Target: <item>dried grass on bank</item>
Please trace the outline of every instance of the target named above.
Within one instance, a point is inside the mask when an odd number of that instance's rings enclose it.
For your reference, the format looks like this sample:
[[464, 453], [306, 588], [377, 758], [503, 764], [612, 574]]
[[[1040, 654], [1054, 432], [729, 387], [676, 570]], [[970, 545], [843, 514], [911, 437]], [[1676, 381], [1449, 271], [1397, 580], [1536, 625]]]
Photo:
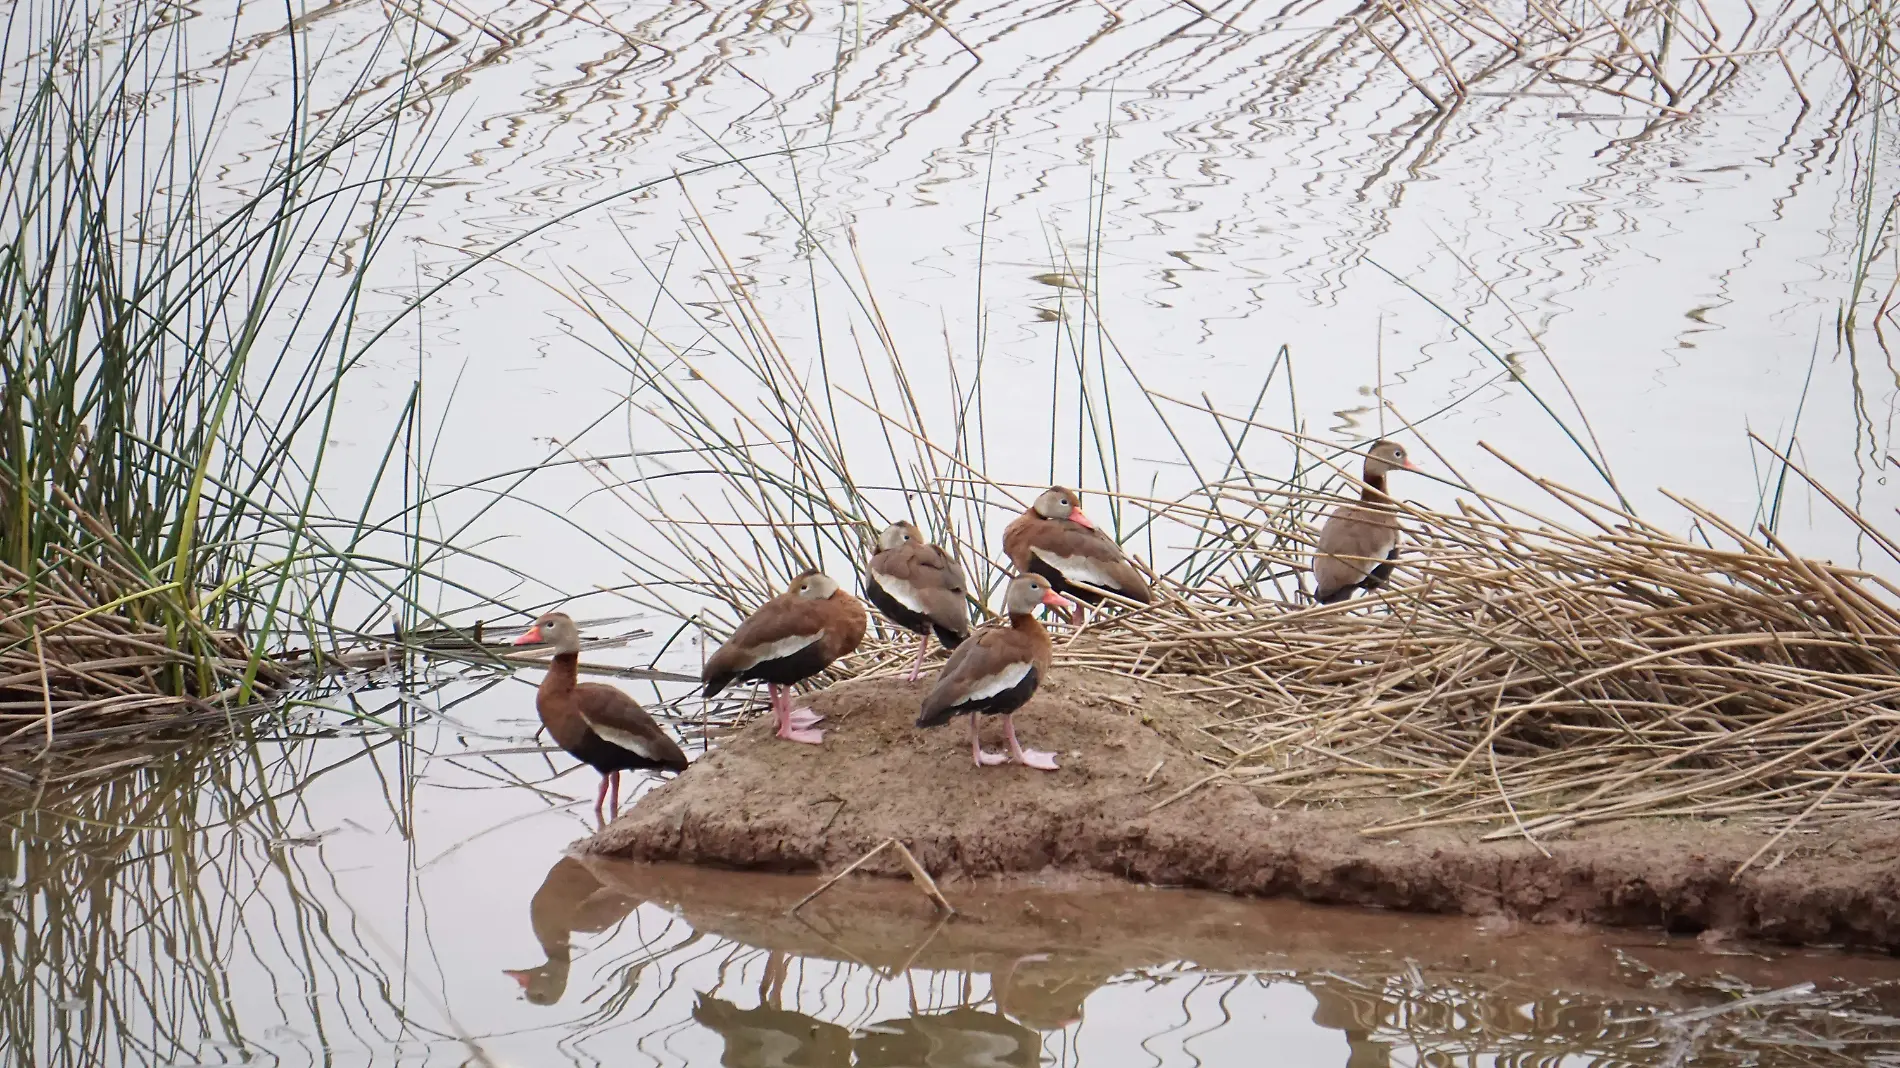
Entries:
[[1617, 508], [1546, 481], [1532, 480], [1544, 496], [1546, 516], [1476, 495], [1455, 515], [1407, 508], [1404, 556], [1390, 589], [1333, 607], [1291, 603], [1245, 578], [1263, 567], [1289, 572], [1305, 566], [1321, 499], [1231, 482], [1166, 510], [1219, 531], [1230, 563], [1197, 585], [1171, 585], [1168, 603], [1093, 627], [1069, 651], [1071, 664], [1149, 678], [1211, 703], [1216, 775], [1273, 791], [1285, 804], [1375, 797], [1402, 801], [1417, 816], [1367, 829], [1373, 833], [1458, 824], [1535, 837], [1591, 822], [1637, 815], [1770, 816], [1784, 826], [1836, 814], [1888, 815], [1900, 807], [1900, 597], [1879, 575], [1803, 558], [1765, 530], [1753, 537], [1686, 501], [1715, 545], [1688, 542]]
[[[1480, 495], [1451, 515], [1406, 506], [1404, 555], [1390, 588], [1328, 607], [1290, 596], [1331, 496], [1227, 481], [1181, 503], [1147, 502], [1158, 517], [1218, 532], [1199, 551], [1226, 560], [1194, 583], [1163, 577], [1159, 604], [1102, 618], [1058, 644], [1058, 664], [1143, 679], [1205, 702], [1208, 776], [1263, 789], [1281, 805], [1398, 800], [1415, 816], [1366, 828], [1369, 834], [1447, 825], [1533, 839], [1599, 820], [1662, 815], [1766, 818], [1786, 830], [1837, 815], [1887, 816], [1900, 808], [1900, 595], [1879, 575], [1801, 557], [1770, 533], [1751, 537], [1690, 504], [1717, 545], [1687, 542], [1604, 503], [1541, 480], [1547, 517]], [[902, 670], [912, 646], [901, 635], [840, 666], [838, 677]]]

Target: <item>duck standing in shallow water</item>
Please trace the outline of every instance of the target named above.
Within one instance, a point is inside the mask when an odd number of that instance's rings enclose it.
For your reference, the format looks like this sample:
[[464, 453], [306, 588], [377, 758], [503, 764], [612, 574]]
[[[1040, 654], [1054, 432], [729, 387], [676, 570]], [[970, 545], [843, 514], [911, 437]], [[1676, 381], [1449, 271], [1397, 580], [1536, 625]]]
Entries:
[[919, 635], [917, 655], [907, 680], [916, 681], [933, 631], [946, 650], [954, 650], [970, 633], [971, 623], [965, 575], [959, 564], [941, 547], [924, 541], [920, 530], [910, 521], [901, 520], [891, 524], [879, 535], [877, 552], [869, 560], [865, 576], [866, 597], [892, 622]]
[[[1005, 595], [1006, 624], [983, 627], [957, 648], [924, 703], [916, 726], [927, 728], [942, 725], [958, 715], [969, 715], [972, 758], [978, 767], [1000, 764], [1010, 759], [1037, 770], [1057, 770], [1053, 753], [1022, 749], [1014, 729], [1013, 714], [1031, 698], [1050, 667], [1052, 648], [1045, 629], [1032, 615], [1039, 605], [1074, 609], [1074, 605], [1057, 593], [1041, 575], [1026, 575], [1011, 581]], [[1010, 754], [991, 753], [981, 748], [978, 715], [1003, 715]]]
[[[1003, 542], [1005, 554], [1020, 573], [1042, 575], [1054, 590], [1081, 603], [1095, 604], [1103, 600], [1099, 594], [1077, 586], [1078, 581], [1143, 604], [1151, 603], [1152, 595], [1145, 577], [1129, 560], [1119, 544], [1101, 530], [1082, 512], [1080, 494], [1064, 487], [1052, 485], [1020, 516], [1006, 527]], [[1072, 608], [1072, 622], [1080, 622], [1082, 610], [1079, 605]]]
[[1314, 597], [1324, 605], [1349, 598], [1355, 588], [1375, 589], [1384, 584], [1394, 567], [1400, 530], [1396, 506], [1387, 492], [1387, 474], [1394, 470], [1420, 470], [1409, 460], [1402, 444], [1380, 439], [1367, 448], [1362, 475], [1363, 488], [1360, 503], [1338, 505], [1321, 529], [1313, 567], [1315, 580]]
[[793, 708], [790, 686], [823, 672], [832, 662], [857, 650], [869, 621], [862, 604], [830, 577], [812, 569], [797, 576], [785, 592], [765, 603], [739, 626], [728, 641], [707, 660], [702, 673], [705, 697], [713, 697], [735, 681], [762, 681], [768, 684], [779, 739], [822, 745], [823, 732], [812, 728], [824, 718], [803, 707]]
[[558, 611], [542, 615], [513, 645], [551, 643], [556, 654], [536, 692], [536, 708], [541, 720], [558, 746], [602, 774], [594, 809], [598, 823], [611, 786], [612, 812], [617, 815], [619, 800], [619, 777], [622, 770], [685, 770], [689, 763], [679, 746], [659, 727], [635, 700], [611, 685], [578, 682], [579, 628], [569, 616]]

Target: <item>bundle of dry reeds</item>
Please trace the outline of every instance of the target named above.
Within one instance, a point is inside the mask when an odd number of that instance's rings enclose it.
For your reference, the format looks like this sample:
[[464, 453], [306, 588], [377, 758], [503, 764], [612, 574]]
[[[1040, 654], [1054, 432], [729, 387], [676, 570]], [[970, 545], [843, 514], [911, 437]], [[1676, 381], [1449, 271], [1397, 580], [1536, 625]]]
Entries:
[[[57, 572], [42, 573], [34, 584], [8, 565], [0, 564], [0, 755], [134, 735], [205, 720], [223, 720], [231, 711], [224, 705], [239, 693], [251, 658], [248, 647], [234, 635], [208, 630], [188, 637], [169, 632], [161, 623], [139, 621], [126, 608], [127, 597], [102, 597], [98, 589], [75, 589], [68, 577]], [[281, 670], [267, 660], [258, 663], [257, 698], [267, 700], [286, 679]]]
[[1228, 561], [1194, 585], [1174, 583], [1169, 603], [1106, 621], [1072, 648], [1073, 663], [1152, 679], [1216, 704], [1223, 716], [1209, 728], [1225, 752], [1216, 774], [1296, 799], [1388, 798], [1411, 814], [1368, 829], [1383, 832], [1451, 824], [1494, 824], [1502, 835], [1532, 835], [1636, 814], [1786, 815], [1785, 827], [1820, 813], [1891, 812], [1900, 801], [1900, 600], [1883, 577], [1800, 557], [1769, 531], [1753, 537], [1689, 502], [1682, 502], [1724, 545], [1689, 543], [1616, 507], [1544, 480], [1532, 479], [1566, 519], [1544, 517], [1481, 495], [1453, 515], [1405, 508], [1408, 532], [1396, 582], [1376, 596], [1325, 607], [1291, 602], [1248, 578], [1264, 565], [1289, 575], [1306, 565], [1324, 497], [1235, 481], [1213, 486], [1199, 499], [1161, 507], [1170, 516], [1218, 532]]

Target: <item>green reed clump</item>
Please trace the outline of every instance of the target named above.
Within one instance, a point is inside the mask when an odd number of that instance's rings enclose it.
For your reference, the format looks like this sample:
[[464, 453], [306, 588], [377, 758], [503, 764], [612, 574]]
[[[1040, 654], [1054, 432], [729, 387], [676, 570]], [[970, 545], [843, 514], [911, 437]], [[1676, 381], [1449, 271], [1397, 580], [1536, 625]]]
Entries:
[[294, 23], [273, 37], [289, 83], [264, 103], [246, 102], [246, 120], [269, 114], [273, 136], [258, 147], [228, 120], [236, 93], [169, 6], [149, 0], [102, 6], [68, 0], [10, 7], [0, 48], [0, 232], [9, 236], [0, 250], [0, 753], [26, 739], [43, 745], [104, 721], [190, 715], [248, 700], [282, 681], [265, 656], [298, 632], [310, 642], [338, 626], [345, 601], [368, 620], [415, 618], [418, 570], [444, 554], [420, 535], [419, 378], [383, 428], [350, 415], [351, 438], [386, 434], [380, 462], [338, 499], [317, 494], [347, 377], [379, 335], [360, 326], [360, 304], [402, 209], [419, 188], [417, 158], [429, 139], [396, 32], [355, 58], [357, 81], [314, 96], [312, 48]]

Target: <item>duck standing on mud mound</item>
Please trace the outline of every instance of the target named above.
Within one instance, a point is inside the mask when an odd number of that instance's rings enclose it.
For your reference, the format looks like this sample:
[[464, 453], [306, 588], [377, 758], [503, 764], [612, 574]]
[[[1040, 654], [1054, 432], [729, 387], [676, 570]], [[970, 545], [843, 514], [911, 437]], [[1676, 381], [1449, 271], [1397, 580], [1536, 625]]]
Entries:
[[971, 622], [964, 571], [943, 548], [925, 541], [915, 524], [902, 520], [892, 523], [879, 535], [877, 552], [869, 560], [865, 576], [866, 597], [892, 622], [919, 635], [917, 655], [907, 680], [916, 681], [933, 631], [946, 650], [953, 650], [970, 634]]
[[600, 821], [611, 783], [612, 811], [617, 816], [621, 770], [685, 770], [689, 763], [678, 745], [658, 726], [635, 700], [612, 686], [596, 683], [578, 683], [579, 629], [569, 616], [557, 611], [540, 616], [528, 631], [513, 641], [515, 645], [549, 643], [557, 652], [536, 692], [536, 709], [557, 746], [599, 771], [602, 777], [594, 808], [596, 820]]
[[820, 673], [833, 662], [859, 648], [869, 620], [862, 604], [830, 577], [812, 569], [797, 576], [785, 592], [765, 603], [739, 626], [728, 641], [706, 661], [702, 674], [705, 696], [713, 697], [735, 681], [764, 681], [768, 685], [779, 738], [809, 744], [822, 744], [823, 731], [811, 729], [824, 718], [805, 707], [793, 708], [790, 686]]
[[[1020, 573], [1042, 575], [1056, 591], [1082, 603], [1097, 604], [1102, 596], [1075, 584], [1081, 582], [1146, 605], [1152, 601], [1151, 589], [1142, 573], [1129, 561], [1119, 544], [1101, 530], [1082, 512], [1080, 494], [1062, 486], [1051, 486], [1019, 517], [1006, 527], [1003, 543], [1005, 553]], [[1083, 613], [1078, 603], [1072, 610], [1071, 622], [1079, 622]]]
[[[916, 726], [927, 728], [942, 725], [958, 715], [969, 715], [972, 758], [978, 767], [1000, 764], [1010, 759], [1037, 770], [1057, 770], [1053, 753], [1022, 749], [1014, 729], [1013, 714], [1031, 698], [1050, 667], [1052, 648], [1046, 632], [1032, 614], [1039, 605], [1074, 609], [1073, 603], [1060, 596], [1041, 575], [1025, 575], [1012, 581], [1006, 591], [1004, 607], [1008, 622], [984, 627], [957, 648], [924, 703]], [[987, 752], [981, 747], [978, 715], [1003, 715], [1006, 727], [1010, 755]]]
[[1388, 579], [1397, 557], [1400, 529], [1396, 507], [1386, 490], [1386, 475], [1392, 470], [1419, 470], [1407, 457], [1404, 447], [1394, 442], [1379, 439], [1367, 449], [1363, 469], [1361, 503], [1338, 505], [1322, 528], [1314, 561], [1315, 599], [1325, 605], [1349, 598], [1355, 588], [1376, 589]]

